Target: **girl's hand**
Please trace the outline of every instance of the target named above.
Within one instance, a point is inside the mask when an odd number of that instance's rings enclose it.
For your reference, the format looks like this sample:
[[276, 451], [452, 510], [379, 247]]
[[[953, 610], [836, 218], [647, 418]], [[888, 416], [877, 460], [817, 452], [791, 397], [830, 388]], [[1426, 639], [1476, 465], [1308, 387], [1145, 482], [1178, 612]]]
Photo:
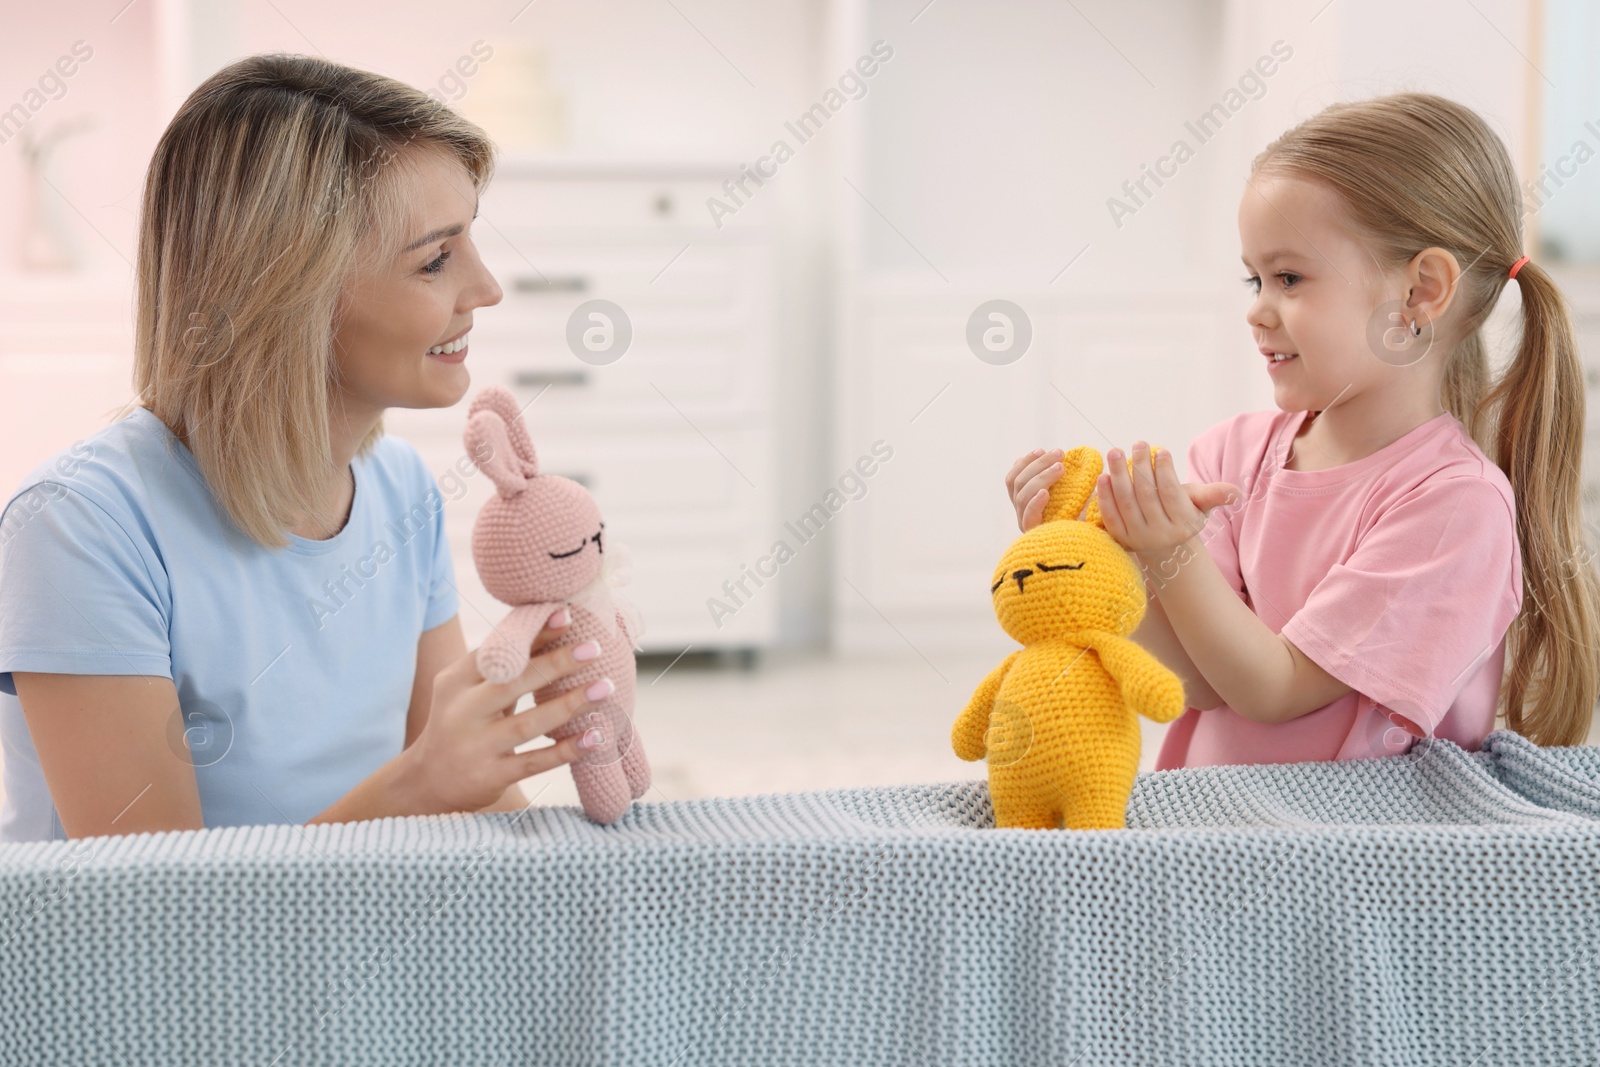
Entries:
[[1019, 529], [1025, 533], [1040, 522], [1048, 496], [1049, 486], [1059, 479], [1063, 469], [1061, 463], [1063, 451], [1058, 448], [1049, 450], [1036, 449], [1017, 459], [1005, 477], [1005, 485], [1017, 515]]
[[1179, 484], [1170, 451], [1163, 449], [1157, 450], [1152, 479], [1150, 449], [1144, 441], [1135, 441], [1132, 453], [1133, 476], [1121, 451], [1114, 448], [1107, 453], [1108, 473], [1101, 473], [1097, 485], [1099, 504], [1105, 527], [1125, 550], [1133, 553], [1147, 564], [1160, 564], [1205, 527], [1208, 512], [1218, 505], [1238, 501], [1239, 489], [1229, 483]]
[[[1062, 471], [1061, 458], [1064, 452], [1058, 448], [1049, 450], [1036, 449], [1017, 459], [1006, 476], [1006, 487], [1018, 517], [1019, 530], [1025, 532], [1039, 524], [1048, 499], [1050, 486], [1060, 478]], [[1227, 483], [1185, 483], [1180, 487], [1185, 490], [1193, 508], [1207, 512], [1217, 505], [1229, 502], [1229, 491], [1237, 493], [1236, 488]], [[1099, 483], [1102, 514], [1106, 513], [1113, 494], [1105, 488], [1106, 476], [1102, 475]], [[1162, 449], [1166, 472], [1175, 483], [1176, 477], [1168, 452]], [[1112, 468], [1126, 473], [1126, 464], [1119, 455]], [[1160, 478], [1158, 469], [1155, 491], [1159, 490]], [[1107, 519], [1108, 531], [1116, 535]], [[1199, 528], [1205, 524], [1202, 516]]]
[[[556, 728], [604, 700], [614, 688], [608, 678], [584, 688], [574, 687], [551, 701], [514, 714], [519, 698], [577, 671], [600, 654], [598, 642], [590, 641], [531, 657], [528, 667], [516, 679], [500, 684], [485, 681], [476, 667], [476, 649], [448, 666], [435, 677], [431, 709], [422, 733], [401, 755], [411, 757], [410, 772], [404, 779], [414, 804], [429, 812], [474, 811], [495, 803], [511, 784], [570, 762], [583, 754], [580, 735], [518, 754], [513, 749]], [[548, 623], [532, 644], [535, 651], [561, 635], [564, 625], [553, 629]]]

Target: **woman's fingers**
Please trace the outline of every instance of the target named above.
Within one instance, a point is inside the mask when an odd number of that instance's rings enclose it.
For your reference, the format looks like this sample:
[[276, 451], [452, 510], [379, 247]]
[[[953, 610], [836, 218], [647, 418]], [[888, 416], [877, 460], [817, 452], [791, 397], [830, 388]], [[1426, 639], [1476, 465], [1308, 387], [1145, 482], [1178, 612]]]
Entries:
[[520, 753], [513, 753], [500, 757], [505, 760], [513, 761], [516, 781], [552, 770], [562, 765], [574, 762], [587, 751], [578, 747], [579, 734], [554, 743]]
[[518, 677], [504, 683], [481, 681], [472, 689], [471, 697], [484, 713], [500, 716], [508, 705], [514, 706], [522, 696], [540, 689], [573, 673], [600, 655], [600, 644], [592, 639], [573, 645], [565, 645], [533, 656], [524, 670]]
[[[615, 690], [610, 678], [603, 678], [585, 687], [574, 687], [552, 700], [525, 711], [504, 725], [510, 730], [503, 741], [511, 750], [553, 730], [607, 698]], [[581, 744], [584, 735], [576, 733], [552, 744], [520, 753], [509, 751], [503, 758], [515, 761], [517, 781], [575, 761], [587, 751]], [[604, 743], [607, 739], [601, 735], [596, 744]]]
[[562, 607], [552, 614], [546, 621], [544, 626], [531, 644], [530, 652], [536, 651], [548, 645], [562, 635], [570, 625], [571, 619], [570, 608]]
[[552, 699], [513, 716], [502, 728], [505, 732], [502, 739], [505, 749], [509, 750], [550, 732], [601, 703], [615, 691], [614, 683], [608, 678], [603, 678], [583, 686], [575, 686]]

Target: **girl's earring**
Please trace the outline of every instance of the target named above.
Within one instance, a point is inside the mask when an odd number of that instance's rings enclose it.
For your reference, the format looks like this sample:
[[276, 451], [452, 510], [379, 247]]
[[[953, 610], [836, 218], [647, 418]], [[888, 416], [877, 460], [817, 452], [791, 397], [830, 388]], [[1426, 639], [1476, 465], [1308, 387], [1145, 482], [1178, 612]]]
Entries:
[[1411, 331], [1414, 337], [1420, 337], [1421, 331], [1419, 320], [1414, 319], [1411, 325]]

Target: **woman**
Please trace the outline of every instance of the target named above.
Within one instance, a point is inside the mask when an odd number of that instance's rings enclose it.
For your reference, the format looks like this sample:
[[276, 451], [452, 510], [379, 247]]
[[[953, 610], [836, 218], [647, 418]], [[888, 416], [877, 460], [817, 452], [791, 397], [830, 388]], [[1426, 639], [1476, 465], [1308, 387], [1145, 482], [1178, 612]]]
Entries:
[[[518, 698], [577, 670], [584, 646], [535, 655], [523, 676], [502, 686], [484, 682], [464, 644], [438, 486], [412, 446], [383, 434], [383, 409], [451, 407], [470, 387], [463, 344], [475, 312], [503, 295], [477, 255], [468, 229], [493, 168], [493, 147], [481, 130], [417, 90], [391, 79], [303, 56], [255, 55], [221, 70], [196, 89], [166, 129], [147, 172], [139, 246], [134, 404], [122, 418], [42, 464], [21, 485], [0, 517], [0, 723], [6, 788], [0, 842], [275, 822], [333, 822], [412, 814], [521, 808], [517, 781], [574, 760], [581, 738], [514, 754], [513, 750], [591, 707], [580, 690], [515, 716]], [[555, 621], [531, 645], [535, 652], [560, 633]]]

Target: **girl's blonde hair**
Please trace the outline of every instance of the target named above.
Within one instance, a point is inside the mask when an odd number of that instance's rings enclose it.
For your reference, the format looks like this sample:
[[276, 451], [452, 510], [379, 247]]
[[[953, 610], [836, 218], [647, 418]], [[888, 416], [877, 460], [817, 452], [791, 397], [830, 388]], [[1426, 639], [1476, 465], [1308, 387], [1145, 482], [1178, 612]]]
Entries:
[[[363, 270], [389, 268], [406, 241], [417, 151], [441, 152], [463, 164], [480, 194], [493, 174], [494, 148], [484, 131], [421, 91], [391, 78], [303, 55], [261, 54], [239, 60], [214, 73], [189, 96], [163, 133], [147, 171], [139, 238], [134, 381], [136, 400], [168, 425], [193, 453], [216, 499], [241, 531], [266, 548], [287, 546], [285, 532], [305, 517], [325, 529], [339, 524], [324, 498], [336, 471], [330, 447], [330, 403], [339, 379], [333, 344], [346, 284]], [[368, 454], [384, 432], [381, 418], [358, 447], [358, 457]]]
[[1517, 272], [1523, 310], [1519, 348], [1501, 377], [1493, 382], [1481, 328], [1508, 280], [1509, 269], [1523, 256], [1522, 203], [1513, 166], [1502, 142], [1475, 111], [1437, 95], [1404, 93], [1329, 107], [1281, 136], [1254, 160], [1252, 171], [1318, 180], [1337, 192], [1383, 267], [1400, 265], [1428, 246], [1448, 249], [1463, 267], [1458, 298], [1464, 304], [1443, 378], [1443, 402], [1513, 486], [1523, 571], [1524, 606], [1510, 628], [1500, 706], [1507, 727], [1544, 746], [1585, 743], [1600, 690], [1600, 586], [1583, 533], [1580, 468], [1585, 421], [1584, 379], [1565, 302], [1549, 275], [1532, 261]]

